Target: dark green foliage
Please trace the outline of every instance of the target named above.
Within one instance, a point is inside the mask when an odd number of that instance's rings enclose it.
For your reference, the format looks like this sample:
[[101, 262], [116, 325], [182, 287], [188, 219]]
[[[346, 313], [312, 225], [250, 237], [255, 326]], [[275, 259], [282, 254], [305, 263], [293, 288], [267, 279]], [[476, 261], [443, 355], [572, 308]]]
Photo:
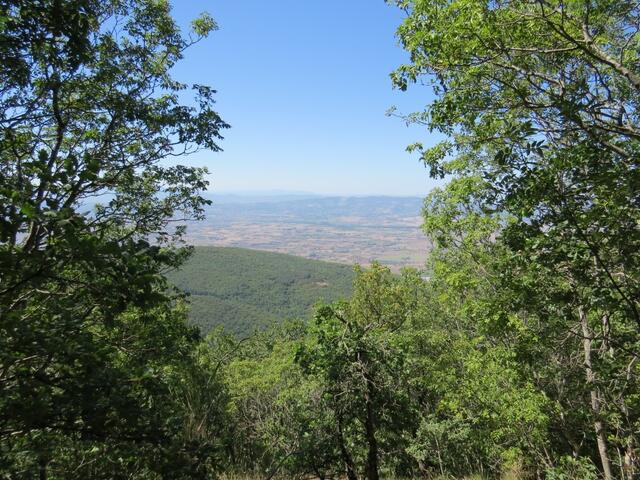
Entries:
[[400, 456], [405, 447], [402, 433], [411, 429], [409, 402], [407, 391], [406, 346], [404, 342], [405, 325], [418, 304], [419, 278], [414, 272], [405, 272], [401, 278], [394, 278], [389, 270], [375, 263], [369, 271], [357, 270], [358, 274], [354, 283], [354, 293], [350, 301], [319, 308], [310, 332], [310, 341], [298, 351], [296, 358], [305, 373], [322, 385], [324, 406], [332, 414], [335, 442], [348, 476], [361, 475], [370, 480], [378, 480], [383, 459], [390, 460], [385, 466], [390, 473], [403, 475]]
[[314, 305], [322, 301], [330, 302], [350, 295], [354, 275], [351, 266], [306, 259], [282, 254], [234, 248], [196, 247], [192, 256], [180, 269], [169, 274], [169, 279], [181, 289], [189, 293], [191, 322], [205, 333], [218, 326], [224, 326], [226, 331], [243, 336], [285, 319], [306, 319], [312, 317]]
[[436, 96], [426, 109], [407, 118], [449, 137], [434, 147], [412, 146], [435, 177], [452, 179], [446, 186], [431, 193], [425, 204], [425, 230], [435, 243], [434, 262], [435, 277], [444, 282], [451, 306], [460, 305], [459, 313], [477, 323], [476, 333], [509, 347], [518, 371], [555, 404], [548, 411], [552, 445], [537, 445], [535, 456], [552, 470], [568, 455], [579, 459], [576, 464], [594, 463], [605, 479], [637, 477], [640, 465], [638, 428], [640, 424], [638, 351], [640, 344], [640, 204], [639, 121], [640, 89], [638, 7], [635, 2], [622, 0], [530, 1], [482, 2], [474, 0], [398, 0], [394, 2], [409, 13], [397, 33], [411, 60], [391, 76], [399, 89], [427, 80]]
[[447, 301], [448, 287], [438, 282], [425, 283], [414, 271], [395, 276], [377, 264], [370, 270], [358, 270], [352, 299], [318, 307], [313, 323], [281, 327], [256, 335], [237, 345], [234, 357], [224, 368], [230, 394], [229, 443], [234, 469], [246, 472], [264, 471], [285, 476], [309, 475], [357, 478], [432, 476], [438, 474], [466, 475], [481, 472], [494, 476], [518, 467], [536, 468], [533, 459], [548, 440], [546, 410], [552, 408], [545, 396], [520, 372], [509, 346], [491, 344], [491, 340], [481, 337], [470, 319]]
[[162, 271], [177, 266], [189, 252], [174, 246], [184, 231], [170, 227], [173, 217], [200, 218], [206, 201], [198, 193], [206, 187], [205, 170], [162, 162], [205, 147], [216, 150], [221, 130], [227, 127], [213, 109], [212, 89], [195, 85], [195, 107], [179, 103], [180, 92], [188, 87], [173, 80], [169, 73], [186, 49], [216, 26], [206, 14], [194, 23], [192, 34], [183, 36], [170, 15], [170, 4], [162, 0], [12, 0], [0, 2], [0, 314], [0, 470], [6, 478], [170, 478], [199, 478], [210, 474], [213, 452], [210, 441], [193, 442], [184, 434], [186, 411], [177, 403], [172, 385], [177, 374], [195, 368], [192, 352], [199, 338], [196, 330], [185, 326], [185, 315], [171, 297]]
[[322, 404], [321, 386], [305, 379], [301, 370], [294, 360], [295, 352], [306, 335], [305, 323], [295, 322], [281, 325], [257, 334], [237, 345], [233, 357], [225, 367], [225, 377], [228, 381], [231, 401], [228, 409], [231, 413], [228, 424], [230, 436], [228, 442], [231, 464], [231, 469], [256, 475], [294, 476], [304, 473], [322, 476], [340, 471], [337, 465], [339, 458], [335, 447], [331, 417]]

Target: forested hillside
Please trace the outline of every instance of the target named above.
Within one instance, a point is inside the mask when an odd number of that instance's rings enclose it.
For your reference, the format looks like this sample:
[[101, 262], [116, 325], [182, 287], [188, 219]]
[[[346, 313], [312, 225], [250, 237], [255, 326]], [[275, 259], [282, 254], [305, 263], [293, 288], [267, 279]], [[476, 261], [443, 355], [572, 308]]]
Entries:
[[352, 266], [305, 259], [289, 255], [236, 248], [212, 247], [196, 247], [192, 256], [180, 268], [169, 275], [170, 281], [189, 294], [190, 321], [205, 334], [218, 325], [224, 326], [225, 331], [244, 336], [273, 323], [288, 319], [309, 319], [313, 313], [313, 306], [322, 301], [329, 302], [348, 297], [351, 292], [354, 275]]

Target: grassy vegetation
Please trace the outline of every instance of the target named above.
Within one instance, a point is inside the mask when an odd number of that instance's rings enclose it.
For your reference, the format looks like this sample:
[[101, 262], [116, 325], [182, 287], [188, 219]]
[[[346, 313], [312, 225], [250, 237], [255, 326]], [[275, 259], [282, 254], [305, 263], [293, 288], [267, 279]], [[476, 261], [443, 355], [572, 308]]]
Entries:
[[350, 295], [354, 275], [351, 266], [301, 258], [289, 255], [236, 248], [210, 247], [196, 247], [194, 254], [182, 268], [169, 275], [170, 280], [177, 286], [189, 293], [191, 306], [190, 320], [205, 333], [222, 324], [226, 331], [242, 336], [249, 334], [254, 330], [263, 328], [276, 321], [295, 318], [309, 318], [314, 305], [320, 301], [333, 301]]

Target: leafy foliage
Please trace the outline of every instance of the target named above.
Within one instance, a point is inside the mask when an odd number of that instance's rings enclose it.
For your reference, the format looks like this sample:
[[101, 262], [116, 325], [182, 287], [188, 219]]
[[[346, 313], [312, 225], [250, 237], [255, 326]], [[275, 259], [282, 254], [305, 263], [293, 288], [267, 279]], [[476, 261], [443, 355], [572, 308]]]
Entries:
[[[10, 478], [65, 478], [75, 475], [97, 478], [151, 477], [176, 478], [208, 476], [208, 465], [197, 461], [199, 455], [209, 455], [207, 443], [195, 444], [183, 435], [184, 411], [175, 405], [171, 390], [174, 374], [193, 363], [191, 352], [199, 335], [184, 324], [184, 312], [176, 306], [161, 272], [180, 263], [188, 252], [174, 247], [184, 230], [170, 227], [176, 215], [199, 218], [206, 202], [198, 193], [207, 186], [204, 170], [165, 162], [204, 147], [216, 151], [221, 130], [227, 127], [213, 109], [213, 89], [195, 84], [195, 107], [181, 104], [178, 96], [188, 87], [173, 80], [169, 73], [185, 50], [215, 26], [206, 17], [197, 21], [194, 34], [183, 37], [171, 17], [169, 2], [153, 0], [73, 0], [32, 2], [13, 0], [0, 3], [0, 110], [0, 420], [0, 468]], [[87, 206], [97, 199], [94, 210]]]
[[[213, 478], [220, 470], [267, 477], [361, 478], [459, 476], [626, 480], [638, 477], [640, 410], [640, 315], [638, 131], [640, 20], [637, 5], [631, 1], [543, 0], [394, 0], [408, 14], [397, 33], [411, 60], [391, 76], [401, 90], [426, 79], [437, 96], [426, 110], [406, 117], [448, 137], [433, 148], [412, 144], [434, 176], [450, 179], [424, 201], [424, 229], [434, 243], [428, 282], [410, 269], [397, 276], [376, 263], [366, 270], [238, 249], [196, 249], [194, 258], [176, 271], [191, 251], [178, 246], [185, 229], [173, 222], [201, 218], [207, 201], [199, 195], [206, 186], [205, 170], [173, 164], [171, 160], [205, 147], [216, 152], [225, 125], [213, 108], [213, 89], [193, 84], [194, 105], [180, 103], [186, 87], [169, 75], [186, 48], [217, 27], [207, 14], [194, 21], [189, 37], [178, 31], [166, 0], [0, 1], [0, 465], [3, 478]], [[220, 324], [243, 338], [213, 328], [204, 340], [186, 321], [186, 304], [173, 283], [192, 293], [194, 322], [204, 330]], [[298, 318], [246, 336], [249, 331], [287, 317]], [[302, 321], [312, 304], [322, 298], [312, 323]]]
[[[638, 8], [633, 1], [510, 1], [502, 2], [401, 0], [394, 2], [409, 13], [397, 34], [411, 56], [411, 63], [401, 66], [391, 77], [399, 89], [427, 78], [437, 97], [426, 110], [407, 117], [449, 137], [446, 141], [432, 148], [412, 145], [435, 177], [452, 176], [450, 184], [429, 196], [425, 206], [425, 230], [437, 243], [435, 267], [450, 286], [449, 297], [462, 302], [468, 314], [482, 323], [480, 333], [497, 337], [513, 349], [519, 370], [556, 403], [551, 429], [560, 432], [553, 451], [587, 458], [598, 464], [605, 478], [630, 477], [637, 474], [637, 354], [640, 337], [640, 293], [638, 251], [638, 104], [640, 89], [638, 66]], [[468, 266], [465, 275], [456, 269], [463, 264]]]

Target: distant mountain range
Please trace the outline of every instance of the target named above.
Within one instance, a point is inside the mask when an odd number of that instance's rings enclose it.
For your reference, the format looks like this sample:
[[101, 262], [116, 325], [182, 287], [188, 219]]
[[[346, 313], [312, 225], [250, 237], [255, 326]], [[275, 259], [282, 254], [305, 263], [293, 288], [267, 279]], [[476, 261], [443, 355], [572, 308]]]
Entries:
[[257, 191], [255, 192], [229, 193], [205, 193], [204, 197], [214, 202], [214, 204], [243, 204], [272, 203], [286, 201], [293, 201], [314, 198], [322, 198], [324, 196], [312, 193], [289, 191]]

